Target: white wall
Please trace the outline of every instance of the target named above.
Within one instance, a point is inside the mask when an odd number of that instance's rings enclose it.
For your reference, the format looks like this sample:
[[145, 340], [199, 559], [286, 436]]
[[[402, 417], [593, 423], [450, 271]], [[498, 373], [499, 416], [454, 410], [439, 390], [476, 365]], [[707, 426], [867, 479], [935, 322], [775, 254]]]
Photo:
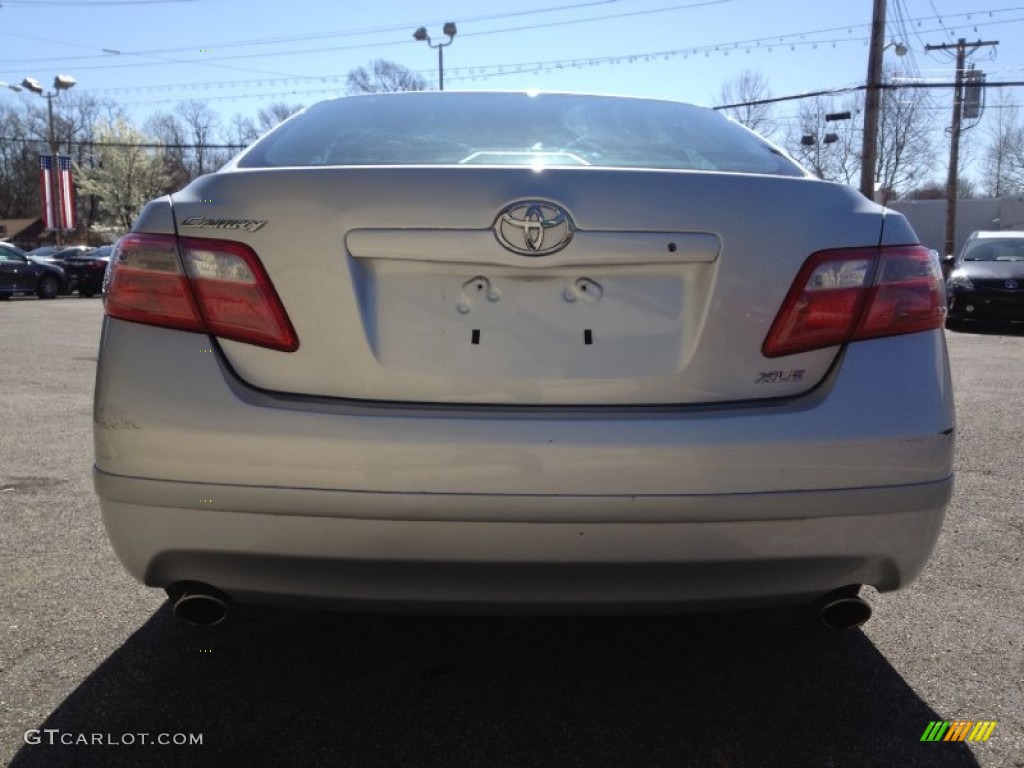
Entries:
[[[954, 252], [958, 252], [969, 234], [976, 230], [1016, 229], [1024, 231], [1024, 196], [958, 200], [955, 245]], [[889, 207], [905, 215], [923, 244], [943, 254], [945, 241], [946, 200], [910, 200], [889, 202]]]

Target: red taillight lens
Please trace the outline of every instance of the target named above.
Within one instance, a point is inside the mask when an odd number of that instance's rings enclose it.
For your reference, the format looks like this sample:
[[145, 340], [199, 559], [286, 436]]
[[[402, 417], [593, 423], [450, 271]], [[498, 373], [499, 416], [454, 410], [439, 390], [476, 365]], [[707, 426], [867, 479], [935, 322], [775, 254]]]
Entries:
[[944, 289], [939, 264], [930, 252], [920, 245], [823, 251], [812, 255], [803, 266], [788, 294], [762, 346], [765, 357], [777, 357], [853, 341], [914, 332], [942, 327], [946, 312]]
[[118, 241], [113, 252], [111, 280], [105, 298], [105, 311], [109, 316], [132, 321], [194, 331], [206, 330], [183, 272], [177, 250], [177, 241], [174, 236], [129, 234]]
[[285, 351], [298, 349], [298, 339], [282, 304], [255, 253], [243, 243], [201, 238], [181, 238], [171, 235], [130, 234], [121, 239], [115, 246], [106, 298], [106, 312], [109, 316], [132, 321], [206, 333], [220, 337]]

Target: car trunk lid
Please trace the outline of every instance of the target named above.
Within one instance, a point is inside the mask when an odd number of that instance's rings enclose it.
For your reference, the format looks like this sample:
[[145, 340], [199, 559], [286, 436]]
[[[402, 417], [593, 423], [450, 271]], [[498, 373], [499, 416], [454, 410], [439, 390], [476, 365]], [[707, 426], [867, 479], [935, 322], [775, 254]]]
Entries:
[[[828, 248], [878, 245], [881, 235], [882, 211], [849, 188], [808, 179], [689, 171], [471, 166], [467, 167], [352, 167], [237, 169], [203, 177], [172, 198], [179, 235], [242, 241], [258, 255], [297, 333], [300, 347], [291, 354], [224, 339], [219, 346], [237, 374], [256, 387], [295, 394], [402, 402], [550, 405], [700, 404], [786, 396], [806, 391], [821, 380], [837, 355], [836, 346], [768, 360], [760, 347], [797, 273], [810, 254]], [[503, 211], [524, 221], [532, 204], [538, 229], [566, 214], [573, 227], [563, 248], [540, 256], [511, 250], [503, 240], [524, 238], [522, 224], [502, 234]]]

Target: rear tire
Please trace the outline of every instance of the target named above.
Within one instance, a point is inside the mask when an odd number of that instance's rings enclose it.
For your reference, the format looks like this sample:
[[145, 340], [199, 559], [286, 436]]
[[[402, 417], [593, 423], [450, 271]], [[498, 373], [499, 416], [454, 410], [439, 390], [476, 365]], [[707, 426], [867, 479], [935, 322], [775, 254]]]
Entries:
[[91, 298], [95, 295], [95, 291], [90, 288], [79, 288], [79, 296], [82, 298]]
[[52, 275], [43, 275], [39, 280], [37, 284], [36, 294], [41, 299], [52, 299], [56, 298], [60, 290], [60, 286], [57, 278]]

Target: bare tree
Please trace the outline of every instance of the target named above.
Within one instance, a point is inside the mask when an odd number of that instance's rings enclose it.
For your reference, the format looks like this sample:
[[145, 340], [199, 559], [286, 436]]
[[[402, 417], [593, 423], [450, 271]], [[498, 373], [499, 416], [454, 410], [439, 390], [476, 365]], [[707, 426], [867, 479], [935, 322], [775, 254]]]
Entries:
[[755, 103], [766, 99], [770, 99], [772, 95], [767, 80], [759, 71], [746, 69], [736, 77], [723, 83], [716, 102], [717, 105], [739, 104], [740, 106], [720, 110], [747, 127], [766, 137], [770, 138], [776, 129], [772, 105]]
[[260, 136], [260, 132], [252, 118], [236, 112], [232, 117], [227, 127], [224, 132], [226, 143], [242, 146], [246, 146], [256, 140]]
[[[854, 118], [858, 110], [857, 100], [849, 99], [841, 103], [830, 97], [819, 96], [801, 100], [797, 121], [784, 140], [784, 145], [797, 160], [821, 179], [851, 184], [860, 176], [860, 133], [855, 124]], [[850, 119], [826, 120], [827, 115], [845, 113], [850, 113]]]
[[[936, 162], [934, 129], [929, 116], [930, 96], [922, 89], [892, 88], [883, 90], [880, 113], [877, 150], [875, 181], [882, 194], [882, 202], [896, 198], [933, 174]], [[789, 131], [784, 144], [796, 158], [821, 178], [853, 185], [859, 177], [861, 161], [862, 126], [858, 116], [863, 110], [863, 95], [859, 94], [839, 104], [834, 99], [823, 97], [808, 98], [801, 102], [796, 129]], [[828, 114], [850, 112], [851, 119], [826, 121]]]
[[[223, 140], [220, 118], [205, 102], [190, 100], [179, 104], [174, 112], [162, 112], [151, 115], [144, 124], [143, 130], [165, 146], [161, 161], [172, 180], [172, 188], [180, 188], [199, 176], [214, 171], [229, 159], [231, 151], [222, 147]], [[235, 130], [237, 126], [230, 126], [229, 130]]]
[[187, 146], [188, 142], [185, 126], [175, 114], [167, 112], [159, 112], [150, 116], [143, 125], [143, 132], [153, 137], [156, 142], [165, 145], [159, 156], [171, 188], [175, 189], [183, 187], [193, 178], [192, 165]]
[[289, 117], [303, 109], [303, 105], [299, 104], [288, 104], [284, 102], [274, 102], [265, 107], [260, 109], [257, 113], [257, 128], [260, 134], [267, 132]]
[[25, 119], [26, 113], [0, 104], [0, 133], [6, 140], [0, 142], [0, 218], [28, 218], [38, 215], [41, 205], [39, 191], [39, 153], [45, 151], [45, 144], [32, 135]]
[[921, 178], [929, 176], [935, 169], [936, 157], [932, 124], [928, 114], [931, 104], [931, 95], [923, 89], [904, 88], [883, 90], [879, 120], [875, 183], [882, 191], [882, 202], [897, 196], [919, 182]]
[[[946, 200], [946, 185], [945, 181], [932, 180], [911, 189], [902, 195], [901, 199], [912, 200]], [[974, 197], [976, 192], [975, 184], [969, 179], [962, 176], [958, 180], [958, 198], [963, 199]]]
[[228, 160], [226, 151], [211, 147], [219, 127], [219, 117], [205, 102], [190, 100], [179, 104], [176, 111], [183, 121], [191, 156], [190, 178], [194, 178], [214, 170]]
[[988, 130], [988, 143], [984, 149], [983, 164], [984, 179], [983, 184], [986, 193], [995, 197], [1011, 194], [1020, 194], [1024, 189], [1024, 129], [1018, 107], [1004, 93], [994, 108], [996, 113], [994, 122]]
[[347, 92], [351, 94], [405, 91], [421, 91], [427, 89], [427, 80], [400, 64], [382, 59], [377, 59], [370, 63], [369, 70], [365, 67], [359, 67], [350, 71], [347, 76]]
[[251, 117], [236, 113], [231, 119], [223, 134], [225, 143], [235, 145], [240, 148], [247, 146], [283, 121], [303, 108], [302, 104], [288, 104], [284, 102], [274, 102], [258, 111], [255, 120]]

